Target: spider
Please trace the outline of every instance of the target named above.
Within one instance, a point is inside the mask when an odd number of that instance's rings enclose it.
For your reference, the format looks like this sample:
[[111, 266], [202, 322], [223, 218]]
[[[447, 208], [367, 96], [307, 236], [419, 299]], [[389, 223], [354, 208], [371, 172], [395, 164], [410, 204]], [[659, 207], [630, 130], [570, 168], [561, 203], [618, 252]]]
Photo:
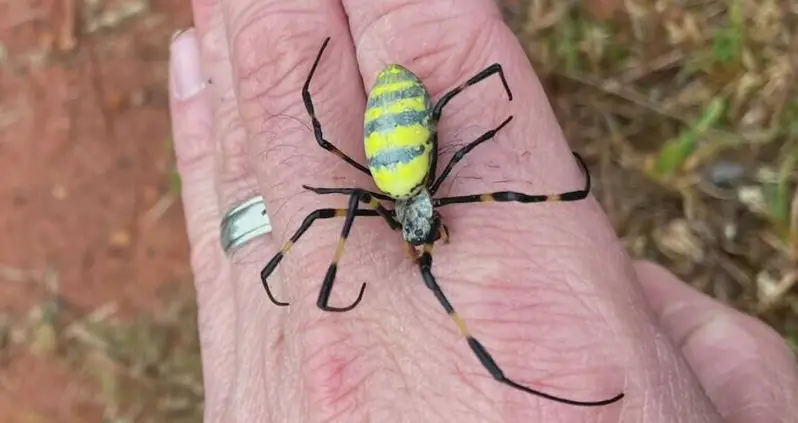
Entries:
[[[433, 106], [428, 90], [416, 75], [401, 65], [389, 65], [379, 74], [368, 96], [364, 127], [364, 145], [369, 167], [363, 166], [345, 154], [325, 139], [309, 91], [309, 86], [324, 51], [330, 40], [329, 36], [324, 42], [312, 66], [302, 90], [303, 101], [311, 120], [318, 145], [335, 154], [360, 171], [372, 177], [381, 193], [358, 188], [321, 188], [302, 185], [306, 189], [318, 194], [343, 194], [349, 196], [348, 209], [323, 208], [311, 212], [282, 248], [266, 265], [261, 273], [261, 279], [269, 299], [278, 306], [289, 306], [286, 302], [276, 301], [266, 281], [284, 256], [317, 219], [345, 217], [339, 241], [318, 296], [317, 307], [328, 312], [346, 312], [358, 305], [362, 299], [367, 284], [362, 285], [356, 300], [346, 307], [329, 306], [329, 301], [337, 271], [338, 262], [343, 254], [347, 238], [356, 217], [381, 217], [394, 230], [401, 230], [410, 257], [418, 267], [425, 283], [454, 322], [477, 358], [495, 380], [522, 391], [558, 402], [582, 406], [602, 406], [621, 400], [624, 394], [600, 401], [577, 401], [552, 395], [521, 385], [506, 376], [484, 346], [472, 336], [465, 323], [442, 291], [431, 271], [433, 246], [436, 241], [448, 242], [448, 231], [437, 208], [453, 204], [484, 202], [518, 202], [525, 203], [578, 201], [586, 198], [590, 190], [590, 176], [586, 165], [578, 153], [573, 153], [587, 179], [584, 189], [557, 194], [535, 195], [507, 191], [442, 198], [433, 198], [454, 166], [476, 147], [490, 139], [513, 119], [511, 115], [499, 125], [457, 151], [439, 177], [435, 176], [438, 150], [437, 126], [444, 108], [459, 92], [497, 73], [511, 102], [512, 94], [500, 64], [494, 63], [447, 93]], [[396, 204], [393, 210], [385, 209], [383, 202]], [[368, 208], [359, 208], [360, 203], [366, 204]]]

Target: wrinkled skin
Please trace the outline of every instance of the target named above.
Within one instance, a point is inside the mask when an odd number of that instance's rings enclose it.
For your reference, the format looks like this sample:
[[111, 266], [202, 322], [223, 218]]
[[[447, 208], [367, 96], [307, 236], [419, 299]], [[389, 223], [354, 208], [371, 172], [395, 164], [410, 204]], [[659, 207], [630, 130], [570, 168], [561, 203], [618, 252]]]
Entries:
[[[595, 199], [563, 204], [486, 204], [450, 206], [441, 211], [451, 232], [451, 243], [435, 248], [434, 274], [455, 306], [511, 378], [554, 394], [587, 401], [610, 397], [622, 389], [627, 395], [620, 403], [598, 408], [574, 407], [540, 399], [496, 383], [477, 362], [406, 256], [400, 232], [393, 232], [378, 218], [356, 219], [330, 303], [341, 307], [353, 300], [362, 281], [369, 283], [362, 304], [347, 314], [324, 313], [315, 307], [315, 297], [339, 236], [341, 219], [318, 222], [287, 256], [270, 279], [275, 294], [292, 304], [282, 309], [268, 302], [257, 274], [312, 208], [345, 206], [347, 198], [315, 195], [302, 190], [301, 185], [374, 187], [370, 180], [315, 143], [299, 92], [323, 38], [333, 37], [310, 89], [327, 138], [363, 164], [362, 125], [365, 91], [383, 65], [400, 62], [421, 76], [435, 98], [492, 62], [502, 62], [516, 99], [509, 103], [495, 77], [470, 88], [447, 107], [440, 127], [442, 148], [472, 139], [513, 113], [515, 119], [493, 140], [476, 149], [453, 173], [462, 177], [441, 187], [442, 196], [501, 190], [546, 193], [580, 188], [583, 180], [531, 67], [491, 0], [383, 0], [194, 0], [195, 27], [173, 41], [171, 91], [174, 132], [197, 291], [206, 393], [206, 422], [630, 422], [751, 423], [796, 422], [798, 385], [795, 362], [784, 342], [768, 327], [691, 290], [659, 266], [629, 261]], [[258, 191], [268, 200], [274, 232], [249, 244], [229, 259], [220, 252], [217, 226], [222, 213]]]

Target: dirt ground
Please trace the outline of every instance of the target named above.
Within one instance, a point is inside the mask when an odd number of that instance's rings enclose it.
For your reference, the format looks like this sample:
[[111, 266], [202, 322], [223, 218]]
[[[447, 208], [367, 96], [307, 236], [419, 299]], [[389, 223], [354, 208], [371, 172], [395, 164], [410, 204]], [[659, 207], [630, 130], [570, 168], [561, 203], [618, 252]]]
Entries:
[[[172, 160], [166, 86], [169, 37], [192, 22], [187, 0], [0, 0], [0, 199], [0, 358], [0, 422], [200, 421], [202, 390], [192, 309], [191, 280], [182, 213]], [[596, 193], [633, 255], [658, 260], [703, 291], [766, 320], [794, 344], [798, 330], [795, 260], [798, 256], [798, 195], [794, 196], [798, 107], [795, 85], [798, 66], [797, 10], [780, 1], [704, 1], [692, 6], [650, 6], [617, 0], [582, 1], [505, 0], [506, 15], [533, 58], [569, 139], [588, 159], [597, 179]]]
[[[0, 311], [9, 316], [25, 315], [57, 288], [60, 309], [83, 313], [114, 302], [123, 316], [152, 310], [160, 294], [160, 286], [191, 281], [181, 207], [173, 185], [167, 86], [168, 42], [173, 31], [192, 22], [187, 1], [0, 0], [0, 195], [0, 234]], [[100, 421], [103, 408], [84, 383], [71, 376], [68, 366], [48, 357], [14, 349], [6, 353], [0, 378], [0, 422], [55, 421]]]

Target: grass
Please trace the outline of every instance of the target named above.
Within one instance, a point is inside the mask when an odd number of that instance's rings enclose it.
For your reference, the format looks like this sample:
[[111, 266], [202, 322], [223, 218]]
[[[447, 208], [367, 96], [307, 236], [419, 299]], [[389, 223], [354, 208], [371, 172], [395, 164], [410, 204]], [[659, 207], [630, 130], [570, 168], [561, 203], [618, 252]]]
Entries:
[[[656, 9], [647, 2], [604, 2], [608, 18], [589, 12], [585, 2], [528, 0], [519, 2], [510, 21], [536, 67], [571, 145], [587, 157], [597, 181], [595, 192], [632, 255], [665, 264], [691, 285], [774, 326], [798, 352], [798, 292], [794, 289], [798, 254], [798, 193], [795, 182], [798, 130], [798, 97], [795, 86], [796, 66], [789, 45], [798, 41], [797, 17], [784, 8], [787, 3], [773, 0], [732, 0], [668, 2]], [[202, 388], [193, 293], [181, 292], [162, 313], [130, 322], [116, 320], [107, 310], [96, 311], [66, 324], [49, 302], [33, 311], [27, 325], [25, 341], [37, 353], [58, 356], [100, 387], [106, 422], [199, 421], [202, 411]], [[5, 350], [12, 332], [0, 329], [0, 354]], [[180, 180], [172, 171], [171, 196], [179, 196]]]
[[778, 1], [728, 0], [692, 2], [661, 2], [658, 8], [638, 2], [602, 2], [615, 10], [605, 18], [589, 12], [583, 3], [528, 0], [511, 22], [539, 73], [572, 146], [589, 156], [598, 184], [596, 192], [620, 234], [636, 257], [648, 258], [664, 264], [689, 283], [719, 299], [767, 321], [795, 346], [798, 335], [798, 294], [793, 288], [798, 242], [798, 196], [795, 185], [797, 100], [795, 82], [796, 66], [788, 46], [796, 40], [795, 17]]

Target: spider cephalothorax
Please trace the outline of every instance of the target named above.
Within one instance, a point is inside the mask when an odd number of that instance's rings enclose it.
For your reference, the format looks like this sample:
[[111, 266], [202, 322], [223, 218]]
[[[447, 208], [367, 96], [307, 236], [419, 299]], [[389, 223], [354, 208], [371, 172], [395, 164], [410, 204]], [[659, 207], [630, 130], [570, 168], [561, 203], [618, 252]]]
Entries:
[[395, 206], [396, 217], [402, 228], [403, 239], [414, 246], [420, 245], [426, 242], [432, 242], [435, 238], [435, 223], [440, 220], [439, 215], [434, 211], [431, 198], [427, 189], [422, 189], [419, 193], [409, 198], [397, 200]]

